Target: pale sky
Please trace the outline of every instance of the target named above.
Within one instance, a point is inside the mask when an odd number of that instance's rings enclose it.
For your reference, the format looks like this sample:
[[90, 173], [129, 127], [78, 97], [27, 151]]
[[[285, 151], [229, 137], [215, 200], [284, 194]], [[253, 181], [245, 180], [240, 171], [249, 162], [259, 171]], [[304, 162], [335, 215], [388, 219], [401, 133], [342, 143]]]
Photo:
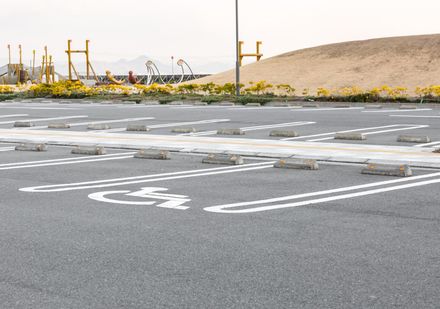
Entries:
[[[83, 48], [85, 38], [91, 40], [92, 59], [114, 61], [122, 58], [130, 59], [143, 55], [165, 62], [173, 55], [177, 58], [181, 57], [190, 62], [201, 63], [220, 62], [233, 64], [235, 47], [235, 0], [135, 0], [127, 1], [115, 0], [0, 0], [0, 59], [4, 61], [7, 57], [6, 45], [10, 44], [15, 48], [21, 43], [24, 49], [24, 58], [30, 58], [32, 48], [40, 52], [46, 44], [56, 61], [66, 61], [65, 52], [67, 38], [73, 39], [74, 48]], [[440, 0], [270, 0], [240, 0], [240, 36], [246, 42], [245, 51], [254, 51], [255, 40], [262, 40], [265, 57], [271, 56], [301, 48], [336, 42], [390, 36], [440, 33], [438, 14], [440, 7]]]

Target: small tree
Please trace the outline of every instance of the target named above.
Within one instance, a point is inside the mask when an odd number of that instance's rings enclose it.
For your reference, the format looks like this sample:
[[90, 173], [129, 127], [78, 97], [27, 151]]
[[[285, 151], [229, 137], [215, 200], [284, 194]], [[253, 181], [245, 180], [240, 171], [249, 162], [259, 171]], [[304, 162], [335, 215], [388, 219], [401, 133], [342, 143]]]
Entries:
[[293, 87], [287, 84], [280, 84], [276, 86], [277, 89], [284, 92], [285, 93], [289, 96], [294, 96], [295, 94], [296, 89]]

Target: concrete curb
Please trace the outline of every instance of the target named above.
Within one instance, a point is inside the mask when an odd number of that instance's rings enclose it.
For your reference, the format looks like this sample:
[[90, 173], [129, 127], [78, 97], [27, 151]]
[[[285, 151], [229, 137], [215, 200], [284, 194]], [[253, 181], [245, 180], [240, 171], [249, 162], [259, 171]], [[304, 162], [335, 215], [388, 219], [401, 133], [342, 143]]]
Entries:
[[13, 126], [16, 127], [32, 127], [35, 125], [32, 122], [28, 121], [16, 121]]
[[141, 159], [145, 159], [164, 160], [168, 160], [170, 159], [170, 155], [169, 151], [161, 149], [162, 150], [156, 149], [140, 149], [134, 156], [134, 158]]
[[196, 129], [192, 127], [187, 127], [189, 128], [174, 128], [170, 131], [173, 133], [187, 134], [190, 133], [196, 133], [197, 131]]
[[375, 175], [388, 176], [405, 177], [409, 177], [413, 175], [411, 169], [409, 165], [389, 165], [373, 163], [370, 163], [366, 168], [362, 169], [361, 173], [364, 174]]
[[213, 164], [232, 165], [240, 165], [244, 164], [244, 161], [242, 157], [238, 155], [218, 154], [209, 154], [207, 157], [202, 160], [202, 163], [209, 164]]
[[42, 143], [23, 143], [21, 144], [16, 146], [15, 149], [17, 151], [28, 151], [39, 152], [43, 152], [47, 151], [47, 145]]
[[292, 169], [313, 170], [318, 170], [319, 166], [316, 160], [312, 159], [306, 159], [293, 158], [289, 159], [282, 159], [276, 162], [274, 165], [275, 168]]
[[406, 135], [401, 135], [397, 138], [397, 142], [417, 143], [431, 143], [431, 138], [428, 136], [424, 136]]
[[127, 126], [126, 131], [137, 132], [146, 132], [150, 130], [146, 125], [134, 125], [132, 124]]
[[269, 136], [274, 137], [297, 137], [300, 135], [295, 131], [278, 130], [274, 130], [270, 132]]
[[336, 133], [334, 139], [337, 140], [365, 140], [367, 139], [365, 135], [361, 133]]
[[217, 135], [245, 135], [245, 132], [240, 129], [220, 129], [217, 131]]
[[77, 146], [76, 148], [72, 149], [71, 153], [73, 154], [88, 155], [105, 155], [106, 153], [106, 151], [104, 147], [98, 146]]

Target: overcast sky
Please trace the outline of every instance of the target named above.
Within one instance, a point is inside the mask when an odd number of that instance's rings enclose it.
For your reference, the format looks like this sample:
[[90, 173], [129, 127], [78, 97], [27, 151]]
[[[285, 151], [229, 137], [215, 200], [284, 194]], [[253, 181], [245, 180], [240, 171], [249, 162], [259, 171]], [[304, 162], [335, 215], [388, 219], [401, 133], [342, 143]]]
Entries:
[[[235, 0], [135, 0], [128, 1], [114, 0], [77, 0], [73, 1], [57, 0], [0, 0], [0, 59], [7, 59], [6, 45], [10, 43], [15, 49], [20, 42], [23, 46], [25, 58], [30, 58], [32, 48], [40, 51], [47, 44], [56, 61], [67, 61], [64, 53], [67, 38], [74, 39], [74, 48], [82, 48], [85, 39], [91, 39], [92, 59], [111, 61], [123, 58], [128, 59], [143, 55], [166, 62], [172, 55], [197, 63], [222, 62], [233, 64], [234, 54]], [[297, 49], [334, 42], [390, 36], [436, 33], [440, 32], [439, 14], [440, 0], [270, 0], [240, 0], [240, 38], [247, 43], [245, 48], [253, 51], [256, 39], [264, 41], [263, 51], [266, 57]]]

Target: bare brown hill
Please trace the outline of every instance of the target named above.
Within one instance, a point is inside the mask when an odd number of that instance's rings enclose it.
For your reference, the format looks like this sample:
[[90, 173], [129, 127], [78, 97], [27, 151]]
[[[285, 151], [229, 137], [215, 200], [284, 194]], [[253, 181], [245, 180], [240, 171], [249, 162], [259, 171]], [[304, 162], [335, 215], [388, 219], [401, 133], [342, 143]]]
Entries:
[[[312, 92], [321, 87], [332, 89], [344, 87], [357, 86], [366, 89], [384, 85], [407, 87], [411, 93], [418, 86], [440, 85], [440, 34], [428, 35], [397, 37], [348, 42], [328, 45], [294, 51], [270, 58], [242, 67], [242, 82], [265, 80], [270, 83], [279, 84], [290, 84], [300, 91], [305, 88], [309, 88]], [[205, 83], [212, 82], [220, 84], [234, 81], [235, 74], [232, 70], [198, 80], [197, 83]]]

